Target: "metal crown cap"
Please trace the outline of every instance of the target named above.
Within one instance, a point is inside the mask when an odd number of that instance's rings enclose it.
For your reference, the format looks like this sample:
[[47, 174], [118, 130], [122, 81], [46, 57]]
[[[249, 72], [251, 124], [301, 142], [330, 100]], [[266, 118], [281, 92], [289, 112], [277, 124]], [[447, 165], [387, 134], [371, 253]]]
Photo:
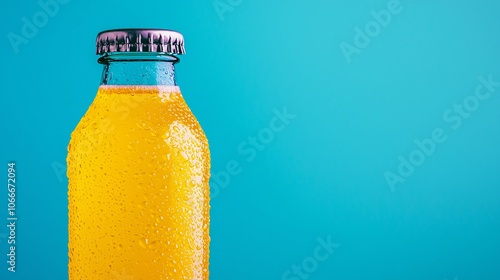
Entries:
[[134, 29], [118, 29], [102, 31], [97, 35], [96, 44], [96, 54], [103, 55], [101, 54], [116, 52], [164, 52], [170, 54], [185, 54], [184, 41], [183, 35], [176, 31], [164, 29]]

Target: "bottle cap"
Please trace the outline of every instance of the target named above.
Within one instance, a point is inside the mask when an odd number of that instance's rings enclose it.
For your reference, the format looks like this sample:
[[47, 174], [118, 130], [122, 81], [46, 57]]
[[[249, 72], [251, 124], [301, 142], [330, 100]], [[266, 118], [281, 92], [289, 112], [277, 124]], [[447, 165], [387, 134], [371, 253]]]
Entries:
[[183, 35], [177, 31], [162, 29], [134, 29], [118, 29], [102, 31], [97, 35], [96, 44], [96, 54], [103, 55], [101, 54], [116, 52], [162, 52], [170, 54], [185, 54], [184, 41]]

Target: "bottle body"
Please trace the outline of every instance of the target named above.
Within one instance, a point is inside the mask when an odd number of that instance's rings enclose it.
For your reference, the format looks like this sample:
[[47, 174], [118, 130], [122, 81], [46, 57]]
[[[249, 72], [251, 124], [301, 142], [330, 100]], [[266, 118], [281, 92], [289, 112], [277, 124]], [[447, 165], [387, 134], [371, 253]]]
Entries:
[[210, 158], [207, 140], [200, 126], [185, 102], [177, 86], [151, 85], [101, 85], [94, 101], [72, 134], [68, 150], [67, 160], [69, 184], [69, 280], [94, 279], [149, 279], [208, 279], [209, 233], [209, 194]]

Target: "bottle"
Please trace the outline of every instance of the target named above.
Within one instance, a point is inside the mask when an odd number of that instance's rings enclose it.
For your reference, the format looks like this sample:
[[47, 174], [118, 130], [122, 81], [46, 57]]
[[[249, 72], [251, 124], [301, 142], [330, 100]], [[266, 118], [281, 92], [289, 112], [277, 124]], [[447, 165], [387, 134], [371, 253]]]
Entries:
[[181, 34], [172, 30], [150, 29], [124, 29], [103, 31], [97, 35], [97, 54], [101, 55], [98, 61], [104, 68], [100, 86], [94, 100], [72, 134], [68, 149], [67, 164], [69, 212], [69, 280], [109, 280], [116, 279], [153, 280], [208, 279], [209, 241], [209, 194], [210, 158], [206, 136], [184, 100], [175, 79], [174, 66], [179, 60], [176, 55], [184, 54], [184, 40]]

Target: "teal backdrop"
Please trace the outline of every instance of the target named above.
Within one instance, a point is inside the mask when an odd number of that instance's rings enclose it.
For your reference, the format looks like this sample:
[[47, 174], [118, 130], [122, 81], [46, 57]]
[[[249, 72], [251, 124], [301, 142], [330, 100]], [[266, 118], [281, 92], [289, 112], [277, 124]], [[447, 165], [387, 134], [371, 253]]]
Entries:
[[[67, 280], [67, 179], [64, 171], [69, 135], [94, 99], [102, 71], [95, 54], [95, 35], [102, 30], [127, 27], [152, 27], [179, 30], [185, 37], [187, 53], [177, 67], [177, 79], [184, 96], [208, 136], [212, 157], [212, 178], [210, 279], [217, 280], [367, 280], [434, 280], [500, 280], [500, 1], [371, 0], [343, 1], [186, 0], [180, 1], [0, 0], [1, 103], [0, 175], [0, 280]], [[7, 163], [16, 162], [16, 273], [9, 270]], [[118, 271], [116, 280], [134, 279]]]

